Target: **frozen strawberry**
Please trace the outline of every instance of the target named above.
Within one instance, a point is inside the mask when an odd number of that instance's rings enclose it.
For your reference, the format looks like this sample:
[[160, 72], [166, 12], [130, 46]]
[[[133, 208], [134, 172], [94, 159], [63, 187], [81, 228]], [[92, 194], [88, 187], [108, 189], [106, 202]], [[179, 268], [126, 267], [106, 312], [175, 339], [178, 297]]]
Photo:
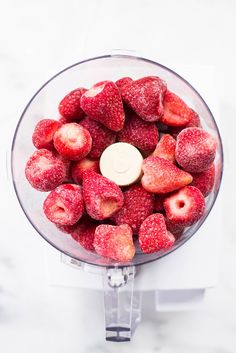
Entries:
[[213, 188], [215, 179], [215, 167], [213, 163], [208, 169], [202, 172], [198, 173], [192, 173], [193, 179], [191, 184], [189, 185], [197, 187], [202, 193], [205, 197], [208, 196]]
[[121, 226], [105, 225], [104, 224], [97, 227], [95, 232], [94, 243], [94, 247], [97, 253], [100, 255], [119, 262], [126, 262], [131, 261], [135, 253], [135, 249], [132, 236], [132, 230], [127, 224], [119, 225]]
[[115, 132], [110, 130], [103, 125], [96, 121], [87, 117], [86, 117], [80, 121], [80, 125], [81, 125], [88, 130], [92, 138], [92, 146], [91, 150], [89, 154], [89, 157], [94, 158], [100, 158], [100, 157], [102, 153], [107, 147], [115, 142], [116, 138], [116, 134]]
[[62, 184], [52, 191], [49, 194], [45, 200], [43, 205], [43, 209], [46, 216], [50, 221], [59, 225], [72, 225], [76, 223], [80, 219], [84, 212], [84, 204], [81, 190], [80, 186], [73, 184]]
[[145, 153], [151, 153], [155, 148], [157, 144], [158, 140], [158, 131], [157, 127], [155, 123], [146, 122], [140, 118], [134, 113], [133, 115], [128, 118], [123, 129], [118, 133], [118, 141], [130, 143]]
[[77, 223], [76, 223], [72, 225], [65, 225], [55, 224], [58, 229], [62, 232], [67, 234], [71, 234], [77, 227]]
[[67, 170], [66, 164], [60, 159], [52, 152], [46, 149], [41, 149], [36, 151], [35, 151], [28, 161], [26, 165], [25, 171], [25, 175], [31, 186], [40, 191], [48, 191], [52, 190], [62, 183], [65, 179]]
[[83, 173], [86, 171], [93, 171], [98, 173], [100, 172], [99, 165], [99, 161], [97, 160], [93, 160], [89, 158], [85, 157], [85, 158], [79, 161], [72, 162], [71, 171], [72, 177], [75, 183], [80, 184], [82, 183]]
[[65, 178], [63, 182], [71, 183], [70, 182], [72, 181], [71, 172], [71, 161], [65, 158], [56, 151], [55, 154], [57, 157], [58, 158], [63, 162], [66, 168], [66, 174]]
[[164, 206], [166, 213], [167, 218], [173, 223], [183, 226], [190, 226], [198, 221], [202, 216], [204, 212], [205, 208], [205, 200], [201, 192], [198, 188], [191, 186], [186, 186], [166, 198], [164, 202]]
[[148, 158], [144, 159], [142, 167], [144, 174], [141, 180], [143, 186], [147, 191], [160, 194], [167, 193], [178, 189], [192, 182], [192, 177], [189, 173], [182, 170], [175, 166], [174, 164], [167, 160], [162, 158], [153, 156], [149, 156]]
[[153, 253], [162, 250], [167, 250], [173, 245], [175, 241], [175, 237], [169, 232], [167, 230], [163, 214], [157, 213], [151, 215], [145, 219], [140, 228], [139, 233], [139, 245], [141, 249], [144, 253]]
[[166, 194], [155, 194], [154, 207], [154, 211], [158, 212], [162, 212], [164, 209], [163, 203], [164, 199], [166, 196]]
[[174, 235], [175, 239], [179, 239], [183, 232], [185, 228], [185, 227], [181, 225], [179, 225], [170, 221], [167, 217], [165, 217], [165, 221], [166, 225], [168, 231]]
[[185, 125], [180, 127], [176, 126], [169, 126], [168, 129], [169, 134], [170, 134], [176, 139], [179, 133], [184, 129], [188, 127], [201, 127], [201, 124], [199, 116], [194, 110], [193, 112], [192, 119], [190, 120], [188, 124]]
[[170, 135], [168, 134], [166, 134], [162, 136], [155, 149], [152, 155], [155, 156], [163, 158], [169, 160], [170, 162], [174, 162], [175, 160], [175, 154], [176, 142], [174, 138]]
[[32, 141], [34, 145], [37, 149], [40, 149], [45, 148], [50, 150], [54, 150], [53, 139], [53, 137], [55, 133], [61, 125], [62, 124], [58, 121], [51, 119], [43, 119], [38, 122], [35, 127], [32, 137]]
[[94, 85], [94, 86], [83, 94], [81, 98], [81, 107], [89, 117], [101, 123], [111, 130], [118, 131], [122, 129], [124, 125], [125, 116], [122, 102], [120, 93], [118, 88], [114, 82], [108, 81], [104, 81]]
[[128, 77], [124, 77], [120, 79], [115, 82], [117, 86], [118, 87], [121, 94], [121, 97], [124, 89], [125, 89], [125, 85], [126, 86], [133, 82], [132, 78]]
[[80, 120], [85, 114], [81, 108], [80, 106], [80, 102], [81, 96], [87, 90], [84, 88], [79, 88], [72, 91], [65, 96], [60, 103], [58, 108], [61, 115], [65, 118], [65, 122], [72, 122]]
[[153, 122], [158, 120], [162, 116], [164, 112], [163, 101], [166, 90], [166, 83], [158, 77], [152, 76], [147, 76], [149, 77], [144, 77], [132, 82], [132, 83], [126, 85], [123, 90], [122, 95], [124, 102], [128, 104], [142, 119], [149, 122]]
[[122, 208], [117, 212], [116, 212], [112, 218], [118, 226], [119, 225], [123, 224], [127, 224], [132, 228], [133, 232], [137, 234], [141, 224], [144, 220], [146, 218], [153, 212], [154, 206], [154, 195], [148, 192], [140, 185], [135, 184], [129, 187], [123, 192], [124, 198], [124, 204]]
[[58, 129], [54, 135], [54, 145], [59, 154], [60, 154], [65, 158], [71, 160], [79, 160], [83, 158], [90, 152], [92, 145], [92, 139], [89, 131], [80, 125], [76, 123], [68, 123], [63, 125]]
[[76, 227], [74, 231], [71, 233], [71, 237], [78, 242], [81, 246], [87, 250], [92, 251], [94, 251], [94, 244], [93, 246], [94, 240], [94, 238], [96, 227], [100, 224], [87, 216], [81, 218], [77, 224], [76, 222]]
[[91, 217], [97, 220], [102, 220], [110, 217], [123, 206], [124, 197], [122, 192], [120, 188], [116, 184], [105, 177], [97, 173], [92, 171], [88, 171], [83, 174], [83, 194], [87, 212]]
[[201, 172], [209, 168], [213, 162], [215, 157], [216, 149], [216, 142], [214, 138], [206, 131], [201, 128], [194, 127], [190, 128], [187, 128], [183, 130], [178, 134], [175, 154], [176, 160], [181, 167], [187, 171], [196, 173]]
[[174, 93], [167, 90], [165, 94], [164, 101], [164, 113], [160, 120], [163, 123], [170, 126], [183, 126], [189, 123], [195, 113], [181, 98]]

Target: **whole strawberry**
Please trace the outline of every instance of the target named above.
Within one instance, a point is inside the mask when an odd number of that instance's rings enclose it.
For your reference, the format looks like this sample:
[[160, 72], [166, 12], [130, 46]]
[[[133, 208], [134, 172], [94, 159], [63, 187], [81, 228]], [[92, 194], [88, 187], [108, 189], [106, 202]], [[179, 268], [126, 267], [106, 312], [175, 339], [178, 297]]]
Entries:
[[162, 214], [157, 213], [151, 215], [145, 219], [140, 228], [139, 233], [139, 245], [141, 249], [144, 253], [153, 253], [162, 250], [167, 250], [173, 245], [175, 241], [175, 237], [169, 232], [167, 230], [164, 217]]
[[97, 173], [92, 171], [88, 171], [83, 174], [83, 194], [87, 212], [91, 217], [97, 220], [102, 220], [110, 217], [123, 206], [124, 199], [123, 194], [121, 190], [115, 183], [101, 175]]
[[193, 179], [190, 185], [193, 186], [197, 187], [202, 193], [205, 197], [209, 195], [213, 188], [215, 179], [215, 166], [213, 163], [208, 169], [202, 172], [198, 173], [192, 173]]
[[122, 129], [124, 125], [125, 116], [124, 113], [123, 105], [118, 87], [116, 86], [114, 82], [108, 81], [103, 81], [96, 84], [90, 89], [84, 93], [81, 97], [81, 106], [85, 113], [91, 118], [101, 123], [110, 129], [114, 131], [118, 131]]
[[199, 189], [193, 186], [187, 186], [182, 188], [176, 192], [167, 197], [164, 201], [164, 206], [166, 213], [167, 218], [173, 223], [184, 227], [186, 226], [190, 226], [197, 222], [203, 215], [205, 208], [205, 201], [204, 197]]
[[43, 209], [46, 216], [50, 221], [58, 225], [72, 225], [76, 223], [82, 216], [84, 212], [84, 204], [81, 190], [80, 186], [72, 184], [62, 184], [49, 193], [43, 204]]
[[45, 148], [50, 150], [54, 150], [53, 139], [53, 137], [55, 133], [61, 125], [62, 124], [58, 121], [51, 119], [42, 119], [36, 124], [32, 137], [32, 141], [34, 145], [37, 149], [40, 149]]
[[184, 170], [195, 173], [201, 172], [209, 168], [213, 162], [215, 158], [216, 148], [216, 142], [214, 138], [206, 131], [201, 128], [191, 127], [183, 130], [178, 134], [175, 155], [176, 160], [178, 163]]
[[144, 120], [150, 122], [158, 121], [164, 112], [163, 101], [166, 90], [166, 83], [158, 77], [152, 76], [144, 77], [124, 86], [122, 90], [122, 97], [125, 103], [126, 103]]
[[112, 218], [118, 226], [119, 225], [124, 224], [128, 224], [132, 229], [135, 234], [137, 234], [141, 224], [144, 220], [146, 218], [153, 212], [154, 206], [154, 195], [146, 191], [142, 186], [137, 184], [126, 188], [123, 194], [124, 196], [124, 203], [122, 208], [117, 212], [116, 212]]
[[77, 88], [69, 93], [64, 97], [60, 103], [58, 108], [59, 112], [65, 120], [63, 121], [66, 123], [77, 121], [81, 119], [85, 115], [82, 109], [81, 108], [80, 103], [81, 95], [87, 90], [84, 88]]
[[102, 224], [97, 227], [95, 231], [94, 243], [94, 247], [97, 253], [100, 255], [119, 262], [126, 262], [131, 261], [135, 253], [135, 249], [132, 236], [132, 231], [130, 227], [126, 224], [121, 225], [119, 226], [115, 226], [107, 224]]
[[152, 156], [150, 156], [143, 160], [143, 165], [142, 167], [144, 174], [141, 180], [143, 186], [147, 191], [159, 194], [168, 193], [172, 191], [176, 190], [192, 182], [192, 176], [188, 173], [178, 168], [174, 164], [167, 160], [163, 158]]
[[123, 129], [118, 133], [118, 141], [130, 143], [139, 149], [144, 153], [151, 153], [155, 148], [157, 144], [158, 140], [158, 131], [157, 127], [155, 123], [150, 123], [145, 121], [140, 118], [134, 113], [133, 115], [128, 118]]

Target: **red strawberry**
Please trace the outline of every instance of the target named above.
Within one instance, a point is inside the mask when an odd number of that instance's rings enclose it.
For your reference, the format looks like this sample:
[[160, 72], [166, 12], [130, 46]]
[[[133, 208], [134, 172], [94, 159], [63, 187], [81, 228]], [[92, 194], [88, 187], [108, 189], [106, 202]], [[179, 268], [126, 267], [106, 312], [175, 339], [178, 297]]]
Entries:
[[115, 82], [121, 93], [122, 96], [123, 91], [127, 85], [133, 82], [133, 79], [129, 77], [124, 77], [120, 79]]
[[83, 194], [86, 207], [88, 214], [93, 218], [97, 220], [102, 220], [110, 217], [123, 206], [123, 195], [121, 189], [113, 182], [103, 176], [91, 171], [84, 173], [83, 178]]
[[98, 223], [87, 216], [82, 218], [81, 219], [76, 225], [76, 226], [75, 230], [71, 233], [71, 237], [81, 245], [85, 249], [90, 251], [94, 251], [94, 244], [93, 246], [95, 232], [97, 225], [98, 227]]
[[213, 163], [208, 169], [202, 172], [198, 173], [192, 173], [193, 179], [192, 183], [189, 185], [197, 187], [202, 193], [205, 197], [208, 196], [213, 188], [214, 184], [215, 176], [215, 167]]
[[128, 104], [143, 120], [151, 122], [157, 121], [164, 113], [163, 102], [164, 95], [166, 91], [166, 83], [158, 77], [152, 76], [144, 77], [132, 82], [132, 83], [126, 85], [123, 90], [122, 95], [124, 102]]
[[123, 129], [118, 133], [118, 141], [122, 142], [126, 142], [131, 144], [138, 148], [145, 153], [150, 153], [154, 150], [156, 145], [158, 141], [158, 130], [155, 123], [149, 123], [141, 119], [134, 113], [133, 115], [128, 118]]
[[137, 234], [141, 224], [144, 220], [147, 217], [153, 212], [154, 204], [154, 196], [148, 192], [140, 185], [135, 185], [129, 186], [123, 194], [124, 196], [124, 204], [122, 208], [117, 212], [116, 212], [112, 218], [118, 226], [119, 225], [123, 224], [127, 224], [132, 228], [133, 232]]
[[84, 88], [79, 88], [72, 91], [65, 96], [60, 103], [58, 108], [61, 115], [65, 118], [65, 122], [72, 122], [80, 120], [85, 114], [81, 108], [80, 103], [81, 95], [87, 90]]
[[216, 142], [214, 138], [206, 131], [201, 128], [191, 127], [193, 128], [187, 128], [183, 130], [178, 134], [177, 139], [176, 151], [175, 154], [176, 160], [181, 167], [187, 171], [196, 173], [201, 172], [209, 168], [213, 162], [215, 157], [216, 149]]
[[97, 160], [93, 160], [86, 157], [85, 158], [79, 161], [72, 162], [71, 171], [72, 177], [75, 183], [76, 182], [77, 184], [81, 184], [82, 182], [83, 175], [85, 171], [93, 171], [98, 173], [100, 172], [99, 165], [99, 161]]
[[54, 145], [59, 154], [60, 154], [65, 158], [71, 160], [79, 160], [83, 158], [90, 152], [92, 145], [92, 139], [90, 134], [87, 129], [76, 123], [69, 123], [63, 125], [58, 129], [54, 135]]
[[113, 82], [109, 81], [104, 81], [94, 85], [94, 86], [83, 94], [81, 98], [81, 107], [89, 117], [101, 123], [110, 129], [114, 131], [118, 131], [122, 129], [124, 125], [124, 120], [125, 118], [123, 106], [120, 93], [118, 87]]
[[204, 212], [205, 208], [205, 200], [200, 190], [195, 187], [191, 186], [186, 186], [166, 198], [164, 202], [164, 206], [166, 213], [167, 218], [173, 223], [178, 225], [185, 226], [190, 226], [198, 221], [202, 216]]
[[67, 165], [52, 152], [45, 149], [42, 149], [35, 151], [28, 161], [26, 165], [25, 171], [25, 175], [32, 187], [40, 191], [48, 191], [52, 190], [62, 183], [65, 180], [67, 171]]
[[144, 160], [142, 168], [144, 173], [141, 181], [143, 186], [147, 191], [155, 193], [167, 193], [173, 191], [182, 187], [192, 182], [192, 176], [188, 173], [178, 168], [174, 164], [167, 160], [159, 157], [150, 156]]
[[176, 142], [174, 138], [170, 135], [168, 134], [166, 134], [162, 136], [155, 149], [152, 155], [155, 156], [163, 158], [169, 160], [170, 162], [174, 162], [175, 160], [175, 154]]
[[84, 212], [84, 204], [81, 190], [80, 186], [72, 184], [64, 184], [59, 186], [55, 190], [51, 191], [45, 200], [43, 205], [43, 209], [46, 216], [51, 222], [61, 225], [72, 225], [76, 223], [80, 219]]
[[118, 226], [106, 225], [102, 224], [96, 228], [94, 241], [94, 245], [96, 252], [100, 255], [119, 262], [126, 262], [131, 261], [135, 253], [135, 249], [132, 236], [132, 231], [130, 227], [126, 224]]
[[183, 126], [189, 123], [195, 113], [181, 98], [174, 93], [167, 90], [167, 91], [164, 98], [164, 114], [160, 119], [161, 122], [167, 125], [172, 126]]
[[193, 111], [193, 114], [191, 119], [188, 124], [185, 125], [180, 127], [174, 126], [169, 126], [168, 128], [168, 132], [176, 139], [179, 133], [184, 129], [188, 127], [201, 127], [201, 124], [199, 116], [196, 112]]
[[172, 222], [166, 217], [165, 216], [165, 221], [167, 230], [174, 235], [175, 239], [179, 239], [183, 232], [185, 228], [184, 226], [180, 225], [177, 224]]
[[153, 253], [162, 250], [167, 250], [173, 245], [175, 241], [175, 237], [169, 232], [167, 230], [163, 214], [156, 213], [151, 215], [145, 219], [140, 228], [139, 233], [139, 243], [141, 250], [145, 253]]
[[51, 119], [44, 119], [39, 121], [35, 127], [32, 137], [32, 141], [34, 145], [37, 149], [40, 149], [45, 148], [50, 150], [54, 150], [53, 139], [53, 137], [55, 133], [61, 125], [61, 123], [55, 120]]
[[102, 153], [107, 147], [115, 142], [116, 138], [116, 134], [112, 131], [105, 127], [105, 126], [94, 120], [89, 118], [90, 117], [85, 117], [84, 119], [80, 121], [80, 125], [81, 125], [88, 130], [92, 138], [92, 146], [91, 150], [89, 154], [89, 157], [94, 158], [100, 158], [100, 157]]

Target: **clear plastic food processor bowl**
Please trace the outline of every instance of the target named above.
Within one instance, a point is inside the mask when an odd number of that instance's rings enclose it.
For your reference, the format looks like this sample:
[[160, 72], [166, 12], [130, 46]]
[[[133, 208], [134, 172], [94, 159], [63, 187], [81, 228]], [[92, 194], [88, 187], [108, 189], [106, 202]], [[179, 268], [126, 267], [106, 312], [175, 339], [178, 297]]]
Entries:
[[[17, 125], [12, 146], [12, 155], [11, 160], [12, 174], [15, 191], [20, 204], [28, 220], [39, 234], [50, 244], [64, 254], [78, 261], [82, 264], [87, 264], [101, 268], [104, 277], [106, 340], [119, 341], [125, 341], [130, 339], [139, 318], [138, 311], [134, 309], [139, 307], [139, 297], [133, 294], [133, 283], [136, 267], [159, 259], [174, 251], [194, 235], [205, 221], [215, 202], [220, 186], [223, 167], [223, 155], [220, 135], [214, 118], [209, 108], [197, 91], [184, 79], [168, 68], [153, 61], [136, 56], [116, 54], [117, 55], [108, 55], [92, 58], [75, 64], [58, 73], [42, 86], [27, 105]], [[211, 133], [217, 141], [217, 150], [215, 162], [216, 168], [215, 184], [213, 190], [207, 199], [205, 213], [201, 220], [191, 227], [186, 229], [181, 238], [177, 240], [171, 249], [151, 254], [143, 254], [138, 249], [132, 262], [126, 263], [119, 263], [105, 259], [91, 252], [87, 251], [66, 234], [61, 232], [44, 216], [42, 205], [46, 195], [33, 189], [26, 179], [24, 172], [26, 162], [35, 149], [32, 143], [31, 137], [36, 123], [43, 118], [58, 118], [57, 106], [62, 97], [72, 90], [80, 86], [88, 88], [97, 82], [105, 80], [115, 80], [128, 75], [134, 79], [149, 75], [158, 76], [167, 82], [168, 88], [180, 96], [200, 115], [203, 128]]]

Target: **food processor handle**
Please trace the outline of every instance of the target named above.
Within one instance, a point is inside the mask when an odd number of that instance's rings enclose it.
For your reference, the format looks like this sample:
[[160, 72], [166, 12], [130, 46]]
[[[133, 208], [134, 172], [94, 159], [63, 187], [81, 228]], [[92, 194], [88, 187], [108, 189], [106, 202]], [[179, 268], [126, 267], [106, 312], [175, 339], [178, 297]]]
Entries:
[[142, 292], [134, 292], [134, 287], [135, 265], [130, 267], [118, 268], [105, 268], [103, 277], [104, 293], [105, 321], [106, 329], [106, 340], [115, 342], [130, 341], [132, 335], [141, 319], [141, 306]]

